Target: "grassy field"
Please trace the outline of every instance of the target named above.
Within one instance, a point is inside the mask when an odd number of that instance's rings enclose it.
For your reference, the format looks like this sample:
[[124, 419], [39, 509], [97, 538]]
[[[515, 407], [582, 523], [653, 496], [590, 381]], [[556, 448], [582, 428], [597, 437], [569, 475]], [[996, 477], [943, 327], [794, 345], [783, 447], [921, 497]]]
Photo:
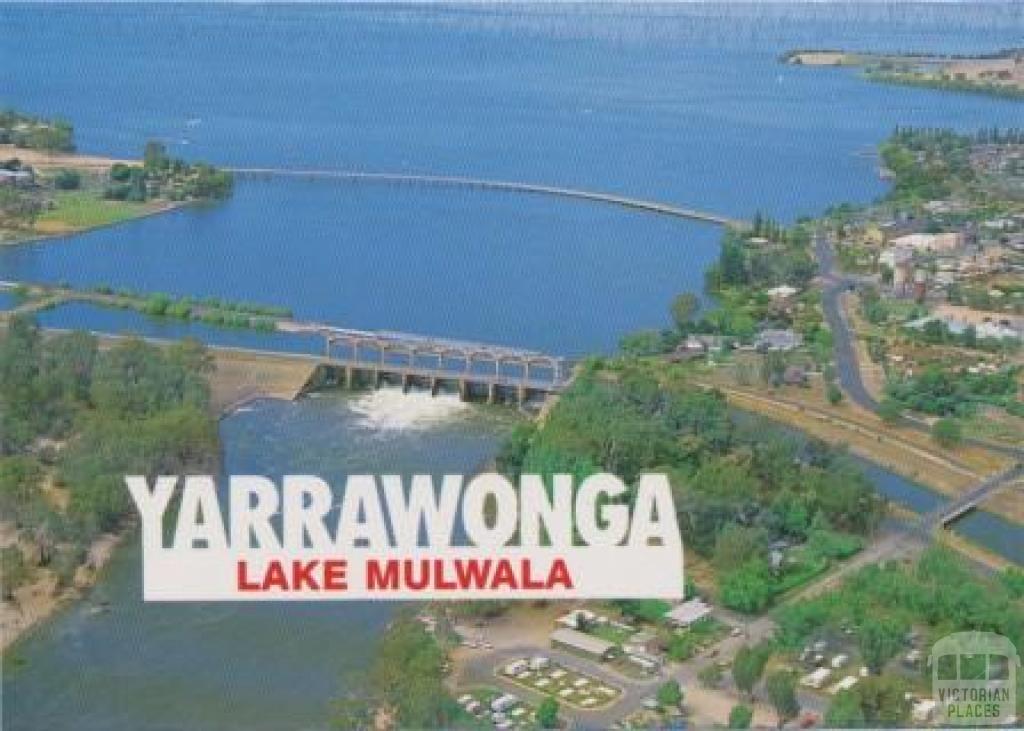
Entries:
[[86, 191], [69, 191], [57, 193], [54, 197], [55, 207], [41, 214], [35, 223], [35, 231], [43, 235], [63, 233], [109, 225], [129, 220], [158, 210], [163, 206], [158, 204], [108, 200], [101, 198], [96, 192]]
[[964, 422], [965, 434], [971, 437], [991, 440], [1017, 446], [1024, 446], [1024, 419], [1010, 415], [1003, 410], [994, 408], [984, 408]]

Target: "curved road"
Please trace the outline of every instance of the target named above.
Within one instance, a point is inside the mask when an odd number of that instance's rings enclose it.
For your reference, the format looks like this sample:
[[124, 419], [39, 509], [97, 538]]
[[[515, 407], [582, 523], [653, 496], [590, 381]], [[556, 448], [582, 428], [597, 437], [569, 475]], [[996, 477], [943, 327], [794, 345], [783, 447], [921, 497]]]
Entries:
[[[823, 279], [822, 304], [824, 315], [833, 336], [837, 376], [842, 389], [854, 403], [877, 414], [879, 404], [864, 385], [854, 346], [855, 338], [840, 300], [843, 293], [862, 283], [863, 279], [843, 274], [836, 269], [833, 248], [828, 238], [817, 231], [814, 240], [815, 253]], [[921, 528], [928, 531], [960, 516], [1024, 474], [1024, 449], [966, 437], [966, 443], [1012, 457], [1016, 462], [1006, 471], [987, 478], [956, 499], [943, 504], [921, 518]], [[920, 431], [929, 432], [931, 427], [925, 422], [905, 415], [900, 423]]]
[[836, 269], [833, 249], [827, 238], [819, 233], [815, 238], [815, 252], [823, 278], [822, 303], [825, 318], [833, 337], [837, 376], [842, 388], [853, 402], [870, 411], [877, 411], [878, 403], [868, 391], [862, 379], [854, 347], [854, 335], [848, 321], [840, 300], [842, 294], [855, 286], [860, 280], [840, 273]]

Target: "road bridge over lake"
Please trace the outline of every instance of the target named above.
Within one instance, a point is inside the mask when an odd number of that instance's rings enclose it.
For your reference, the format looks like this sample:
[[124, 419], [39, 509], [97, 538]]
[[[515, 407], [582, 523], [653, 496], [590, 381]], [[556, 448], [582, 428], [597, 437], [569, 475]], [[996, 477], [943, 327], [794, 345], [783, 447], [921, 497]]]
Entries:
[[273, 177], [335, 180], [349, 182], [400, 184], [478, 189], [568, 198], [618, 206], [655, 214], [710, 223], [717, 225], [741, 228], [749, 228], [749, 222], [712, 212], [666, 203], [611, 193], [550, 185], [460, 176], [383, 172], [367, 172], [340, 170], [257, 167], [230, 167], [225, 169], [239, 176], [248, 177]]

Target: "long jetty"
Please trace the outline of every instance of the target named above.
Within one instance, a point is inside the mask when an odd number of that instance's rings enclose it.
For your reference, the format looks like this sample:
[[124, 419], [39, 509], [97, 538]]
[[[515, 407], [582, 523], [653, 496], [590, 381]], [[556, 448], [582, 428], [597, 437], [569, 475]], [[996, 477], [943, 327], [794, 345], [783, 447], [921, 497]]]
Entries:
[[380, 172], [367, 172], [340, 170], [255, 167], [229, 167], [225, 169], [239, 176], [256, 177], [283, 177], [394, 184], [401, 184], [478, 189], [567, 198], [614, 205], [656, 214], [739, 228], [749, 228], [749, 222], [707, 211], [611, 193], [541, 184], [458, 176]]

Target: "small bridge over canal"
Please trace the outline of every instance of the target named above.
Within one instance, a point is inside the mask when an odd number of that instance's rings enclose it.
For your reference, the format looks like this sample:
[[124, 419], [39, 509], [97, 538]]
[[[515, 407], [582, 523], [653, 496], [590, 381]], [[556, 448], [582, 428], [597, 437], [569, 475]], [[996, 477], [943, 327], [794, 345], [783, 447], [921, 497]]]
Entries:
[[1005, 489], [1013, 489], [1024, 492], [1024, 486], [1019, 482], [1024, 476], [1024, 463], [1019, 462], [1004, 471], [988, 477], [956, 499], [943, 503], [933, 510], [921, 516], [918, 524], [921, 531], [928, 534], [938, 528], [944, 528], [977, 507], [995, 493]]
[[478, 189], [567, 198], [614, 205], [655, 214], [739, 228], [749, 228], [748, 222], [712, 212], [616, 194], [567, 187], [470, 177], [382, 172], [366, 172], [339, 170], [243, 167], [224, 168], [237, 175], [247, 177], [282, 177], [335, 180], [349, 182], [399, 184]]

